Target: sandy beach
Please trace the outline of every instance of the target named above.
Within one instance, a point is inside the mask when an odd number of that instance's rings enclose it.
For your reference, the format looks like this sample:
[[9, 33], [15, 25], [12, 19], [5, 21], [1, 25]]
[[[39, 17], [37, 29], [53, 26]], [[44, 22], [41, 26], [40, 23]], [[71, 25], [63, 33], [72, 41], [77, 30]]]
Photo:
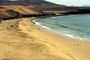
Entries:
[[77, 40], [74, 40], [64, 37], [58, 35], [47, 31], [43, 29], [42, 29], [34, 24], [32, 21], [32, 20], [36, 18], [19, 18], [21, 19], [6, 20], [1, 22], [0, 25], [0, 60], [90, 60], [90, 44], [86, 42]]

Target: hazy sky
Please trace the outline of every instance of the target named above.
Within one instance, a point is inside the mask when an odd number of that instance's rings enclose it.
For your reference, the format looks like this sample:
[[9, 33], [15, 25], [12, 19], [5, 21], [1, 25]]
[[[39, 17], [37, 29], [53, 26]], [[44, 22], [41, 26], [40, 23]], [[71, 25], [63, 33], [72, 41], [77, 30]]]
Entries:
[[52, 2], [59, 4], [68, 5], [80, 6], [85, 5], [90, 5], [90, 0], [46, 0]]

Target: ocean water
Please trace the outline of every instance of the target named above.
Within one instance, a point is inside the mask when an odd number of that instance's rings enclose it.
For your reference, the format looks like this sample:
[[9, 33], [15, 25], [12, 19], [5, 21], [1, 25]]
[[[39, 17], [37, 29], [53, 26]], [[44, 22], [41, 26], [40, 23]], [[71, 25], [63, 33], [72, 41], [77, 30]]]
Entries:
[[39, 25], [44, 28], [54, 32], [58, 34], [66, 36], [72, 38], [81, 40], [85, 40], [90, 41], [90, 14], [87, 14], [83, 15], [75, 15], [61, 16], [46, 18], [36, 20], [36, 24]]

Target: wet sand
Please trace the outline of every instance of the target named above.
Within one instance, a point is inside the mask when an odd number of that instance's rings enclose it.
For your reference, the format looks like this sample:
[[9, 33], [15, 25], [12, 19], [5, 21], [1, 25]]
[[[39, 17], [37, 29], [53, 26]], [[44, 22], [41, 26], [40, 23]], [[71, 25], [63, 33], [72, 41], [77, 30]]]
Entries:
[[42, 29], [34, 24], [32, 21], [32, 20], [36, 18], [19, 18], [21, 19], [17, 19], [2, 21], [0, 24], [0, 60], [90, 60], [90, 44], [83, 41], [74, 40], [64, 37], [60, 36], [55, 34]]

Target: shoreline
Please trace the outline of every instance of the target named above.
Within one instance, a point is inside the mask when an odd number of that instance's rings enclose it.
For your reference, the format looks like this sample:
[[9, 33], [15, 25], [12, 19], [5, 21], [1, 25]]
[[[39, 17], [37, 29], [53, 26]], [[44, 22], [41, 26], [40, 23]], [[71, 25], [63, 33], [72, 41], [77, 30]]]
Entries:
[[48, 27], [43, 25], [38, 22], [37, 23], [37, 19], [33, 20], [32, 21], [32, 22], [42, 29], [55, 34], [61, 36], [65, 37], [69, 39], [76, 40], [78, 40], [86, 42], [90, 42], [89, 39], [85, 38], [78, 37], [74, 37], [74, 35], [68, 34], [59, 33]]
[[21, 19], [17, 19], [4, 21], [0, 24], [0, 37], [1, 35], [0, 40], [0, 59], [4, 59], [19, 60], [89, 60], [90, 58], [90, 44], [88, 43], [82, 42], [84, 41], [76, 41], [71, 39], [65, 38], [62, 36], [60, 36], [56, 34], [49, 32], [43, 29], [42, 29], [33, 23], [32, 20], [36, 19], [34, 18], [19, 18]]
[[[85, 44], [89, 46], [90, 49], [90, 46], [88, 44], [90, 44], [88, 41], [84, 41], [71, 38], [66, 37], [61, 35], [56, 34], [47, 30], [48, 29], [43, 29], [42, 27], [38, 26], [37, 27], [41, 30], [39, 31], [44, 31], [46, 33], [50, 33], [50, 34], [55, 36], [55, 38], [58, 37], [62, 39], [65, 39], [65, 41], [68, 40], [71, 42], [81, 43], [79, 44], [76, 44], [76, 46], [81, 46], [79, 45], [81, 44]], [[88, 42], [89, 43], [87, 43], [87, 42]], [[78, 59], [77, 58], [77, 60], [78, 60]]]

